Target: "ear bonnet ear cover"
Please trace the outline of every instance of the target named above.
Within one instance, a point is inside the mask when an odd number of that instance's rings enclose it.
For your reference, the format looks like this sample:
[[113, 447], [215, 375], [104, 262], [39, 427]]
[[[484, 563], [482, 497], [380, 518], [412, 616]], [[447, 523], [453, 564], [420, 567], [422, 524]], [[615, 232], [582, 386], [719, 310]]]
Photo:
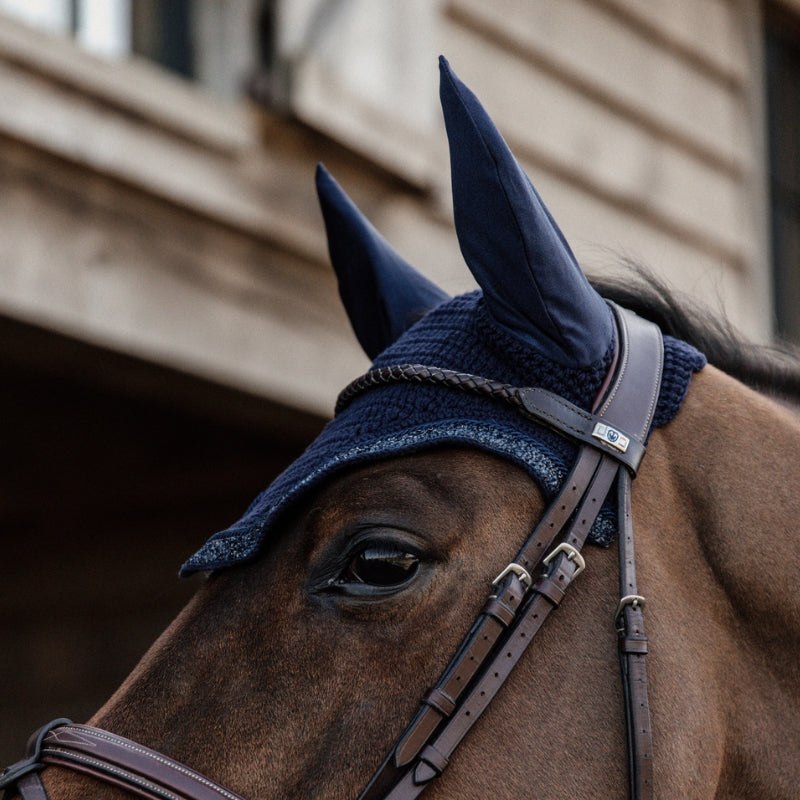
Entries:
[[537, 352], [565, 366], [589, 366], [605, 356], [613, 341], [613, 323], [610, 309], [588, 283], [562, 233], [478, 99], [453, 73], [445, 58], [440, 58], [440, 95], [449, 143], [455, 224], [463, 256], [483, 292], [492, 318]]
[[418, 272], [393, 250], [346, 195], [323, 166], [319, 164], [316, 178], [318, 194], [327, 234], [331, 262], [338, 277], [340, 295], [358, 340], [367, 355], [372, 359], [393, 342], [412, 324], [450, 296]]
[[[555, 223], [475, 98], [442, 62], [442, 92], [453, 161], [456, 220], [463, 253], [483, 289], [450, 299], [399, 258], [324, 172], [320, 177], [320, 195], [343, 299], [361, 343], [374, 358], [373, 367], [413, 363], [470, 373], [519, 387], [540, 386], [588, 410], [613, 358], [613, 338], [606, 306], [588, 285]], [[473, 447], [501, 456], [527, 471], [549, 502], [555, 496], [576, 454], [575, 445], [495, 400], [430, 385], [395, 384], [377, 387], [355, 398], [288, 469], [257, 497], [240, 520], [214, 536], [182, 566], [181, 574], [226, 568], [255, 559], [283, 514], [342, 470], [440, 445]], [[706, 359], [689, 344], [664, 336], [665, 367], [654, 427], [668, 423], [679, 409], [694, 371], [701, 369]], [[616, 533], [613, 509], [609, 508], [596, 521], [589, 540], [607, 546]], [[472, 170], [486, 190], [485, 207], [474, 212], [463, 197], [474, 193]], [[478, 218], [495, 220], [505, 230], [492, 233]], [[460, 149], [481, 154], [482, 164], [461, 157]], [[384, 307], [378, 314], [360, 307], [376, 300]], [[431, 308], [419, 321], [412, 322], [417, 308]], [[500, 270], [523, 273], [508, 277]]]

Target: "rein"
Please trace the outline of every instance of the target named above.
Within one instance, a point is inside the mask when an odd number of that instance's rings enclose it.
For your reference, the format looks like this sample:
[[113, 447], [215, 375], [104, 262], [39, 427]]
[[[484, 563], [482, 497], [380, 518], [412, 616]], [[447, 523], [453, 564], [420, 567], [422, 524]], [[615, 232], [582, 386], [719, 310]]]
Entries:
[[[616, 372], [590, 414], [551, 393], [535, 388], [521, 389], [470, 375], [415, 364], [373, 370], [347, 387], [339, 397], [337, 412], [360, 393], [378, 385], [402, 381], [438, 384], [491, 397], [516, 406], [524, 415], [559, 432], [579, 445], [579, 454], [563, 487], [515, 558], [494, 580], [489, 598], [434, 687], [427, 692], [416, 715], [361, 794], [358, 800], [409, 800], [418, 796], [446, 767], [453, 752], [495, 696], [549, 614], [562, 601], [570, 584], [586, 566], [581, 550], [605, 499], [616, 482], [620, 565], [620, 599], [615, 613], [628, 735], [629, 793], [631, 800], [653, 800], [652, 740], [645, 663], [647, 648], [643, 617], [644, 598], [638, 594], [635, 574], [630, 485], [643, 456], [660, 389], [663, 360], [661, 333], [654, 325], [612, 304], [617, 326]], [[0, 778], [0, 789], [19, 793], [23, 800], [48, 800], [39, 773], [50, 764], [82, 772], [150, 800], [243, 800], [237, 795], [167, 756], [107, 732], [61, 719], [49, 724], [31, 738], [25, 758], [7, 769]]]

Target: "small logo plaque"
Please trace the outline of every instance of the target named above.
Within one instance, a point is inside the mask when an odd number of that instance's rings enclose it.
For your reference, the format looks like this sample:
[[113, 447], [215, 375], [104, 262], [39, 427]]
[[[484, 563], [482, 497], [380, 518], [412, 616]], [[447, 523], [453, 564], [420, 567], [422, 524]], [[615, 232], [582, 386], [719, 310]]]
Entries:
[[617, 430], [603, 423], [597, 423], [592, 433], [594, 437], [602, 441], [611, 447], [621, 452], [626, 452], [630, 442], [629, 438]]

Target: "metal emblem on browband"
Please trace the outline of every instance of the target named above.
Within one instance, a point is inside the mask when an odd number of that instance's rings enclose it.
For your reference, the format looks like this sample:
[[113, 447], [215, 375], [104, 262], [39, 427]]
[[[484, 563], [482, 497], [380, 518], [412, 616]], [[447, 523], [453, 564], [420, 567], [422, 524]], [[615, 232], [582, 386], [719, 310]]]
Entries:
[[597, 422], [591, 435], [609, 446], [623, 453], [627, 451], [630, 442], [629, 438], [616, 429], [603, 423]]

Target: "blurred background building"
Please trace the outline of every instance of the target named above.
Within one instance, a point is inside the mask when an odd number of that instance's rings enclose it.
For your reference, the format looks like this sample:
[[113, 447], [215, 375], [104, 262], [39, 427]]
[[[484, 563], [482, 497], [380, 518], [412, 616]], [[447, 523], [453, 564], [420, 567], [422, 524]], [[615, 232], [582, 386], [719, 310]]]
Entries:
[[613, 272], [624, 257], [640, 261], [692, 296], [725, 310], [746, 336], [800, 340], [800, 135], [800, 0], [402, 0], [0, 0], [0, 548], [0, 764], [15, 760], [29, 730], [58, 715], [83, 720], [107, 697], [198, 584], [176, 580], [177, 567], [209, 534], [227, 525], [324, 424], [339, 388], [366, 367], [338, 303], [313, 186], [314, 164], [322, 160], [401, 254], [453, 293], [472, 287], [452, 232], [446, 144], [438, 107], [436, 55], [445, 52], [459, 75], [478, 93], [535, 182], [590, 273]]

